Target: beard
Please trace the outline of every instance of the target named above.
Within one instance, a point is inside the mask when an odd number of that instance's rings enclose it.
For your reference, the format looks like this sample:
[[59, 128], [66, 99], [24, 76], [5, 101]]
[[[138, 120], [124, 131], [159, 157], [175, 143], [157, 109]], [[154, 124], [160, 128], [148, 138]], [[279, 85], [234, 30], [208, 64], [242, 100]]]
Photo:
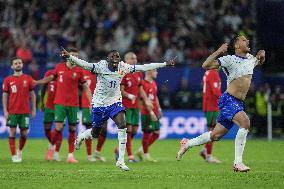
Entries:
[[15, 68], [15, 70], [13, 71], [17, 72], [21, 72], [22, 70], [22, 68]]

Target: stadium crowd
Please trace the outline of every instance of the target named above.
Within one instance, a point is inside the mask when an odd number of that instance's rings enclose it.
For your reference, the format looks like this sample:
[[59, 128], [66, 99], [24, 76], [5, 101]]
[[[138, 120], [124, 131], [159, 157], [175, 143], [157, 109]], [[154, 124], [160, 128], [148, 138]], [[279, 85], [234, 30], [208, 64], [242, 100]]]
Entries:
[[[178, 64], [187, 64], [190, 68], [200, 66], [203, 59], [209, 55], [211, 51], [224, 41], [227, 41], [237, 33], [247, 35], [252, 45], [256, 45], [254, 37], [255, 27], [252, 5], [252, 1], [244, 0], [206, 0], [202, 1], [194, 0], [189, 1], [183, 0], [158, 0], [154, 1], [138, 0], [124, 0], [120, 1], [108, 0], [76, 0], [56, 1], [24, 0], [20, 1], [9, 0], [0, 2], [1, 11], [0, 24], [0, 64], [9, 64], [11, 57], [18, 56], [27, 64], [29, 74], [35, 79], [39, 79], [41, 75], [40, 67], [50, 68], [60, 61], [60, 45], [77, 47], [80, 51], [80, 55], [83, 59], [94, 61], [104, 57], [109, 49], [116, 49], [123, 54], [129, 50], [136, 52], [139, 62], [158, 62], [178, 55]], [[160, 92], [161, 104], [164, 108], [197, 109], [201, 108], [202, 91], [194, 92], [188, 88], [189, 81], [185, 79], [181, 81], [180, 89], [173, 94], [169, 93], [167, 86], [163, 86]], [[273, 89], [271, 97], [275, 115], [283, 115], [283, 91], [280, 86]], [[261, 95], [255, 95], [251, 104], [256, 104], [256, 109], [252, 108], [252, 114], [265, 118], [266, 112], [261, 111]], [[263, 86], [256, 91], [262, 94]], [[282, 120], [277, 124], [281, 125]]]

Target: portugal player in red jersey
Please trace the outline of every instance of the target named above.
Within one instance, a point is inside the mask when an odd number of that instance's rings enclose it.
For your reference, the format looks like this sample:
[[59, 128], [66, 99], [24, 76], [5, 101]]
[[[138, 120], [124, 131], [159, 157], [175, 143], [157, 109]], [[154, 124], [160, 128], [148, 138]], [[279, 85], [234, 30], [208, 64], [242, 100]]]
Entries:
[[[45, 159], [48, 161], [52, 160], [52, 156], [51, 156], [53, 151], [59, 151], [62, 141], [62, 132], [59, 138], [59, 141], [56, 146], [56, 144], [52, 144], [52, 135], [53, 133], [51, 131], [52, 127], [52, 123], [53, 123], [55, 119], [55, 115], [54, 110], [55, 109], [54, 104], [54, 100], [57, 86], [56, 84], [56, 80], [52, 80], [47, 84], [44, 85], [41, 90], [41, 94], [42, 108], [41, 108], [44, 112], [44, 129], [45, 135], [49, 142], [49, 149], [47, 154], [46, 155]], [[49, 70], [45, 73], [44, 77], [49, 77], [49, 76], [54, 74], [55, 70], [53, 69], [54, 70]], [[53, 160], [58, 161], [60, 160], [59, 157], [54, 154]]]
[[[79, 162], [75, 159], [73, 154], [74, 150], [74, 142], [76, 138], [76, 126], [78, 122], [79, 99], [78, 88], [79, 84], [81, 83], [86, 94], [91, 103], [91, 93], [89, 88], [83, 76], [83, 69], [77, 66], [72, 65], [70, 62], [67, 61], [57, 64], [55, 70], [53, 74], [43, 79], [35, 82], [38, 84], [44, 84], [56, 79], [57, 84], [57, 88], [54, 101], [55, 107], [55, 119], [56, 125], [53, 136], [51, 140], [52, 144], [56, 144], [60, 143], [60, 136], [61, 136], [65, 119], [67, 116], [69, 126], [69, 130], [68, 141], [69, 147], [67, 161], [69, 163], [75, 163]], [[78, 56], [78, 50], [74, 48], [68, 50], [71, 52], [69, 53], [75, 56]], [[59, 148], [57, 152], [56, 149], [54, 156], [59, 157]]]
[[[144, 159], [144, 160], [153, 162], [157, 162], [156, 160], [150, 157], [149, 151], [149, 147], [159, 138], [160, 130], [160, 124], [159, 120], [162, 116], [162, 112], [157, 95], [157, 85], [155, 81], [155, 80], [157, 76], [157, 70], [146, 71], [145, 79], [141, 82], [142, 87], [146, 94], [147, 98], [152, 104], [153, 106], [151, 107], [146, 104], [148, 103], [144, 101], [144, 102], [141, 108], [141, 113], [142, 129], [143, 133], [142, 138], [142, 146], [137, 153], [137, 155], [140, 159], [140, 160]], [[142, 152], [144, 152], [144, 156], [143, 158]]]
[[[213, 130], [216, 124], [216, 122], [219, 112], [218, 104], [218, 100], [221, 95], [221, 82], [219, 74], [217, 69], [212, 69], [206, 71], [203, 78], [203, 110], [205, 114], [207, 121], [208, 130]], [[201, 150], [200, 154], [207, 162], [212, 163], [220, 163], [222, 162], [212, 156], [213, 142], [213, 141], [206, 143], [204, 148]]]
[[[36, 97], [34, 91], [34, 85], [32, 77], [28, 75], [22, 73], [23, 63], [20, 58], [15, 57], [11, 61], [11, 67], [14, 72], [14, 74], [5, 78], [3, 84], [3, 93], [2, 100], [4, 116], [7, 122], [7, 126], [11, 127], [10, 128], [9, 139], [10, 150], [12, 155], [12, 162], [22, 162], [22, 151], [26, 142], [29, 126], [29, 117], [30, 109], [29, 107], [30, 103], [29, 96], [31, 97], [32, 105], [32, 109], [31, 113], [32, 117], [35, 117], [36, 111]], [[16, 155], [16, 143], [15, 145], [16, 129], [18, 125], [20, 130], [19, 149]], [[8, 95], [9, 97], [9, 107], [8, 104]]]
[[[139, 88], [141, 85], [141, 83], [143, 75], [139, 72], [134, 72], [136, 73], [129, 73], [125, 75], [121, 83], [122, 100], [122, 104], [124, 105], [126, 113], [127, 136], [127, 140], [126, 147], [128, 155], [128, 161], [131, 162], [136, 162], [132, 153], [132, 140], [133, 138], [136, 134], [138, 129], [139, 117], [139, 110], [138, 106], [139, 94]], [[125, 63], [133, 65], [137, 64], [137, 57], [133, 52], [129, 52], [125, 54]]]

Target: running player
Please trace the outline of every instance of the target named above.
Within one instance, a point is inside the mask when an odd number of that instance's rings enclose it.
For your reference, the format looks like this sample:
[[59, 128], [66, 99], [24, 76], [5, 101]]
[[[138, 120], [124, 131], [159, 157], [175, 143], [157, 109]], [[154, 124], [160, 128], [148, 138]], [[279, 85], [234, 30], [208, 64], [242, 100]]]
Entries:
[[116, 166], [128, 172], [129, 168], [125, 164], [124, 160], [124, 156], [127, 139], [126, 130], [125, 114], [125, 110], [121, 102], [122, 98], [120, 88], [120, 84], [123, 77], [128, 73], [138, 71], [145, 71], [167, 66], [175, 66], [175, 59], [162, 63], [155, 63], [143, 65], [131, 65], [127, 64], [120, 60], [120, 56], [118, 51], [114, 50], [108, 53], [107, 60], [102, 60], [98, 63], [89, 63], [83, 60], [77, 58], [69, 54], [67, 51], [63, 50], [62, 52], [62, 56], [66, 57], [69, 61], [85, 69], [97, 74], [97, 85], [93, 97], [92, 108], [93, 128], [89, 129], [84, 132], [79, 134], [75, 142], [76, 149], [79, 149], [82, 141], [92, 137], [97, 138], [100, 132], [101, 125], [110, 118], [115, 122], [118, 128], [119, 156]]
[[[162, 116], [162, 112], [159, 101], [157, 95], [157, 86], [155, 80], [157, 76], [157, 70], [146, 71], [145, 77], [141, 84], [143, 89], [145, 92], [148, 100], [152, 103], [153, 107], [149, 109], [149, 105], [148, 107], [145, 102], [143, 104], [141, 108], [142, 132], [143, 130], [142, 141], [142, 148], [140, 148], [136, 154], [139, 158], [141, 160], [145, 159], [144, 160], [153, 162], [157, 162], [158, 161], [152, 158], [151, 157], [149, 153], [149, 147], [159, 138], [160, 130], [160, 124], [159, 120]], [[144, 158], [142, 154], [142, 153], [144, 153]]]
[[[53, 124], [55, 116], [54, 113], [54, 99], [56, 91], [56, 81], [51, 81], [47, 84], [44, 84], [41, 90], [41, 97], [42, 105], [42, 109], [44, 112], [44, 129], [45, 135], [49, 142], [49, 147], [48, 152], [46, 155], [45, 159], [48, 161], [52, 160], [52, 152], [57, 149], [57, 150], [60, 149], [60, 146], [62, 142], [62, 132], [60, 136], [60, 141], [57, 146], [53, 145], [51, 141], [52, 141], [52, 135], [53, 133], [51, 132], [52, 126], [52, 122]], [[47, 77], [53, 74], [55, 70], [49, 70], [45, 73], [44, 77]], [[45, 100], [46, 89], [47, 90], [47, 94], [46, 103]], [[58, 157], [54, 157], [54, 160], [59, 160]]]
[[[12, 162], [17, 163], [22, 161], [22, 151], [26, 142], [28, 132], [29, 128], [29, 124], [30, 102], [29, 97], [31, 97], [32, 107], [31, 115], [35, 118], [36, 112], [36, 97], [34, 91], [34, 85], [32, 77], [22, 73], [23, 65], [23, 61], [19, 58], [16, 57], [11, 59], [11, 67], [14, 71], [13, 75], [9, 76], [4, 79], [3, 86], [3, 91], [2, 100], [4, 116], [7, 122], [7, 126], [11, 127], [10, 128], [9, 137], [9, 143], [10, 149], [12, 156]], [[16, 142], [15, 144], [16, 130], [17, 126], [19, 126], [20, 130], [19, 148], [16, 155]], [[9, 107], [8, 104], [8, 95], [9, 97]]]
[[[182, 139], [180, 148], [177, 154], [177, 160], [180, 160], [186, 151], [194, 146], [197, 146], [208, 142], [220, 140], [232, 127], [235, 123], [239, 128], [239, 129], [235, 139], [235, 158], [233, 166], [234, 171], [246, 172], [250, 170], [249, 166], [244, 165], [242, 158], [247, 136], [250, 126], [250, 121], [244, 110], [244, 101], [250, 86], [254, 68], [257, 65], [262, 65], [265, 60], [265, 50], [259, 50], [256, 56], [250, 55], [249, 40], [242, 36], [236, 36], [230, 41], [229, 48], [227, 43], [223, 44], [219, 49], [209, 56], [203, 64], [202, 67], [206, 69], [216, 69], [221, 67], [227, 76], [227, 91], [223, 93], [218, 102], [218, 106], [220, 110], [220, 113], [217, 119], [217, 123], [213, 131], [208, 131], [197, 137], [192, 139]], [[221, 54], [227, 51], [228, 50], [231, 55], [224, 56], [216, 58]]]
[[[219, 112], [218, 104], [218, 100], [221, 95], [221, 80], [217, 69], [212, 69], [206, 71], [203, 77], [203, 111], [207, 120], [207, 122], [208, 130], [212, 131], [216, 124], [216, 120]], [[204, 148], [200, 151], [200, 155], [209, 163], [221, 163], [221, 161], [212, 156], [213, 142], [213, 141], [205, 144]]]
[[[67, 161], [69, 163], [78, 163], [73, 154], [74, 150], [74, 142], [76, 138], [76, 126], [78, 122], [79, 100], [78, 87], [81, 82], [84, 90], [90, 101], [91, 101], [91, 94], [90, 89], [84, 79], [83, 74], [83, 69], [72, 64], [68, 61], [64, 61], [56, 65], [55, 72], [51, 75], [42, 79], [43, 80], [36, 81], [36, 84], [44, 84], [56, 79], [57, 84], [57, 88], [54, 101], [55, 107], [55, 120], [56, 124], [55, 128], [53, 132], [52, 143], [60, 146], [60, 137], [62, 134], [65, 118], [67, 117], [69, 126], [68, 145], [69, 145]], [[70, 54], [71, 54], [77, 57], [79, 55], [77, 49], [74, 48], [70, 49]], [[53, 156], [60, 161], [59, 154], [60, 149], [56, 149]]]

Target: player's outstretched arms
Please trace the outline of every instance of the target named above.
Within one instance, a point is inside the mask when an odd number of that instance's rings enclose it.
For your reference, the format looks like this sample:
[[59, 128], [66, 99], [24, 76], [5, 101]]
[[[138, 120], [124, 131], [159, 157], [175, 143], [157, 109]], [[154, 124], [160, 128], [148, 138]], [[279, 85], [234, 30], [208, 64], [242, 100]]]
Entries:
[[176, 62], [176, 58], [178, 57], [175, 57], [174, 59], [167, 61], [163, 63], [154, 63], [139, 65], [135, 65], [135, 71], [147, 71], [155, 69], [160, 68], [167, 66], [175, 66]]
[[202, 65], [202, 69], [203, 68], [208, 70], [209, 69], [215, 69], [219, 67], [219, 64], [216, 59], [219, 55], [226, 52], [228, 48], [228, 44], [226, 43], [225, 43], [221, 45], [218, 50], [212, 53], [205, 61]]
[[76, 65], [86, 70], [91, 71], [93, 70], [93, 64], [78, 58], [69, 54], [69, 52], [68, 52], [63, 48], [61, 49], [63, 49], [61, 53], [61, 56], [67, 59], [71, 64]]
[[257, 60], [259, 61], [258, 65], [262, 65], [265, 61], [265, 50], [259, 50], [256, 56]]
[[53, 80], [55, 76], [53, 75], [49, 75], [48, 77], [44, 77], [44, 78], [39, 80], [35, 80], [33, 81], [35, 85], [46, 84]]

